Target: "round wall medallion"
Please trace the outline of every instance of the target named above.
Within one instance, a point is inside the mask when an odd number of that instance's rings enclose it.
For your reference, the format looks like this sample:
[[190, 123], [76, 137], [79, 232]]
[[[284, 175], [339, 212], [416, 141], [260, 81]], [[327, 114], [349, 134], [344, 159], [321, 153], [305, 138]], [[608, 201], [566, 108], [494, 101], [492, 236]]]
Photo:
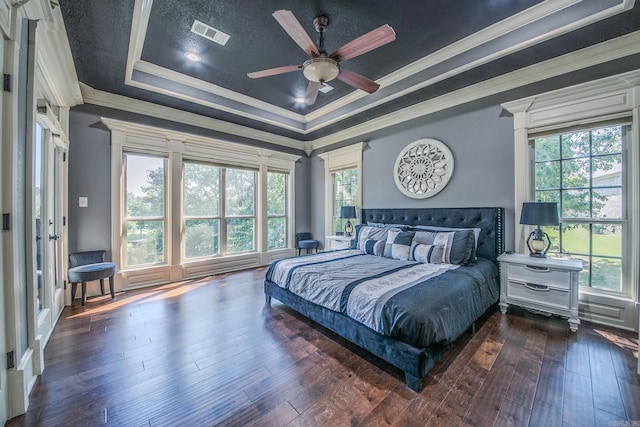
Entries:
[[422, 199], [434, 196], [446, 186], [452, 176], [454, 164], [453, 156], [450, 150], [441, 142], [434, 139], [427, 138], [418, 140], [408, 145], [399, 155], [394, 165], [394, 178], [396, 185], [401, 192], [410, 198]]

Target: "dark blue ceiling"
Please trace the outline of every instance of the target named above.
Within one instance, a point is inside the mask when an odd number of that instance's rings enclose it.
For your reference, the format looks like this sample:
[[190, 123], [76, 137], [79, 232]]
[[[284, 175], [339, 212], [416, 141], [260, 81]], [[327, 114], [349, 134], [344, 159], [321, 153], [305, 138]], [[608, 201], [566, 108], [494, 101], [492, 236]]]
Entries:
[[[301, 71], [257, 79], [249, 79], [246, 73], [275, 67], [302, 63], [307, 57], [270, 14], [277, 10], [290, 9], [314, 41], [318, 38], [312, 23], [314, 16], [325, 13], [330, 21], [326, 37], [327, 51], [331, 52], [353, 39], [384, 24], [393, 26], [397, 40], [370, 52], [342, 63], [342, 67], [376, 80], [384, 77], [409, 64], [540, 3], [534, 0], [347, 1], [341, 0], [292, 1], [216, 0], [153, 0], [140, 56], [142, 61], [255, 99], [295, 113], [308, 114], [354, 92], [353, 88], [338, 80], [330, 82], [335, 89], [325, 95], [321, 93], [313, 107], [294, 104], [294, 97], [303, 94], [307, 83]], [[632, 32], [640, 30], [640, 6], [584, 27], [492, 60], [423, 88], [417, 89], [370, 109], [366, 106], [465, 63], [485, 57], [495, 51], [530, 39], [578, 19], [603, 5], [620, 3], [614, 0], [588, 0], [548, 19], [522, 26], [516, 31], [421, 71], [327, 114], [327, 119], [357, 108], [363, 111], [306, 134], [279, 125], [258, 121], [229, 109], [243, 110], [267, 117], [272, 112], [244, 106], [239, 100], [208, 94], [187, 86], [182, 82], [136, 70], [132, 79], [148, 85], [203, 99], [230, 108], [220, 108], [125, 84], [126, 70], [135, 5], [135, 0], [59, 0], [79, 80], [94, 89], [159, 104], [301, 140], [312, 140], [451, 91]], [[225, 46], [221, 46], [190, 32], [194, 18], [232, 36]], [[635, 55], [609, 66], [603, 64], [583, 75], [598, 76], [640, 68], [640, 59]], [[570, 73], [535, 85], [536, 91], [584, 81], [580, 73]], [[195, 64], [185, 61], [183, 53], [189, 49], [202, 55], [202, 62]], [[510, 91], [510, 97], [531, 95], [531, 90], [524, 86], [518, 91]]]

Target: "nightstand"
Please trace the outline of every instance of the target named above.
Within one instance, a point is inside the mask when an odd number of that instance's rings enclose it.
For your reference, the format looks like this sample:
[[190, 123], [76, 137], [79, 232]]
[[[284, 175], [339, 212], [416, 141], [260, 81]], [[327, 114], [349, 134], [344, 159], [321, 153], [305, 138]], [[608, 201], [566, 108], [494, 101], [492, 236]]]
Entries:
[[503, 254], [498, 257], [501, 267], [500, 301], [499, 305], [502, 313], [506, 314], [509, 303], [545, 313], [554, 314], [567, 317], [571, 331], [576, 332], [580, 323], [578, 316], [578, 289], [579, 285], [578, 276], [583, 267], [581, 260], [564, 258], [537, 258], [521, 254]]
[[324, 249], [328, 251], [329, 250], [347, 249], [350, 247], [353, 236], [349, 237], [345, 236], [337, 236], [333, 235], [331, 236], [326, 236], [325, 241], [325, 245]]

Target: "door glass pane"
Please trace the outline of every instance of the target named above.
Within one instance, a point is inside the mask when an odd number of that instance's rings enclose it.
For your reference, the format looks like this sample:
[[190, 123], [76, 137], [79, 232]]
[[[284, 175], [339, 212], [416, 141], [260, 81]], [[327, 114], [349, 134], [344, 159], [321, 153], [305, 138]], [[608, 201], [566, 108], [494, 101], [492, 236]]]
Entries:
[[37, 287], [36, 292], [36, 306], [39, 313], [44, 308], [45, 294], [43, 284], [43, 263], [45, 254], [43, 244], [44, 231], [43, 216], [43, 198], [44, 194], [43, 165], [43, 146], [45, 139], [45, 130], [36, 124], [36, 138], [34, 142], [34, 148], [33, 169], [34, 173], [33, 180], [33, 212], [35, 223], [35, 236], [36, 258], [35, 262]]

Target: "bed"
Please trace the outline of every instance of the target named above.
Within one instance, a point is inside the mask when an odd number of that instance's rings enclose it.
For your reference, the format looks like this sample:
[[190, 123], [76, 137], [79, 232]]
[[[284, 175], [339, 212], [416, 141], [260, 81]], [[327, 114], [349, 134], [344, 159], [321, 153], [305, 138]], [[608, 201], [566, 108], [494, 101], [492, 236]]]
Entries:
[[495, 306], [499, 296], [499, 276], [497, 256], [503, 252], [503, 208], [414, 208], [410, 209], [363, 209], [352, 248], [278, 260], [271, 264], [265, 276], [264, 289], [267, 304], [274, 298], [351, 342], [402, 370], [407, 387], [419, 392], [422, 379], [452, 343], [489, 309]]

